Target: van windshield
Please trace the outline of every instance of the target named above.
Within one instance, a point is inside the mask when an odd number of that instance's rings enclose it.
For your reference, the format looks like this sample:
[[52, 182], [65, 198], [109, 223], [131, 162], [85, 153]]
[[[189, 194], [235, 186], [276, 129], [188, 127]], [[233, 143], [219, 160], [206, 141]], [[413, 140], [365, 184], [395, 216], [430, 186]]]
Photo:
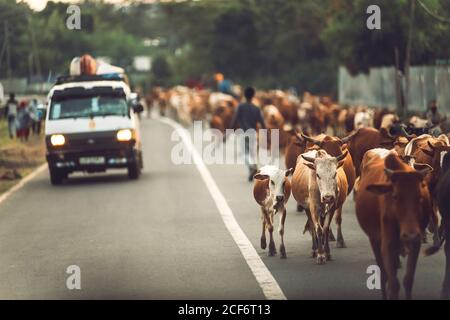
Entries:
[[72, 118], [84, 118], [100, 116], [129, 116], [126, 98], [114, 96], [93, 96], [91, 97], [83, 97], [67, 98], [62, 100], [52, 101], [49, 118], [52, 120]]

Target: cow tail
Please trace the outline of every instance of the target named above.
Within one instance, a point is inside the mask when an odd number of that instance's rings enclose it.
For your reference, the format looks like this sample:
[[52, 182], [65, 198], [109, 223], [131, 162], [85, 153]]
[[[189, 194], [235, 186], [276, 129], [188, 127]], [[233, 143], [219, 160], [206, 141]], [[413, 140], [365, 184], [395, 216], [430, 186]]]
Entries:
[[442, 237], [439, 243], [440, 244], [434, 245], [429, 247], [424, 250], [424, 254], [425, 256], [429, 256], [434, 254], [439, 251], [439, 250], [446, 239], [444, 238], [446, 237]]
[[308, 218], [305, 224], [304, 231], [303, 229], [303, 234], [307, 233], [305, 232], [309, 232], [311, 233], [309, 220]]
[[424, 250], [424, 254], [425, 256], [429, 256], [434, 254], [437, 252], [438, 252], [442, 245], [446, 240], [446, 238], [449, 234], [448, 230], [445, 227], [445, 220], [443, 220], [443, 222], [441, 225], [441, 226], [438, 231], [440, 238], [439, 244], [435, 245], [429, 247]]

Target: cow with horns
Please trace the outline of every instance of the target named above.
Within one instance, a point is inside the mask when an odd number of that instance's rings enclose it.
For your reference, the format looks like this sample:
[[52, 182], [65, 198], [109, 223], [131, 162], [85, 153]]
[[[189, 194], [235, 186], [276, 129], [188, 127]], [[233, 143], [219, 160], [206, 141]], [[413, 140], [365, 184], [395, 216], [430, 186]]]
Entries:
[[[414, 276], [422, 238], [431, 215], [431, 196], [427, 186], [424, 182], [424, 178], [432, 169], [428, 164], [415, 164], [415, 169], [406, 163], [394, 150], [380, 149], [369, 150], [364, 156], [361, 167], [361, 178], [355, 202], [357, 219], [360, 225], [369, 238], [374, 255], [381, 272], [381, 286], [383, 298], [398, 299], [400, 286], [397, 276], [397, 271], [400, 266], [400, 255], [408, 255], [404, 283], [406, 299], [411, 299]], [[386, 293], [386, 282], [388, 286], [388, 293]]]
[[335, 210], [341, 208], [346, 198], [348, 187], [346, 175], [342, 167], [348, 151], [337, 157], [330, 156], [325, 150], [320, 149], [318, 150], [311, 150], [303, 154], [298, 159], [292, 181], [292, 192], [295, 199], [305, 210], [308, 218], [307, 224], [304, 228], [310, 231], [312, 238], [312, 256], [317, 258], [317, 264], [325, 264], [327, 260], [331, 259], [329, 243], [329, 229]]
[[[336, 137], [329, 136], [322, 134], [314, 138], [308, 136], [304, 134], [300, 136], [311, 145], [309, 146], [315, 146], [326, 151], [330, 155], [334, 157], [341, 157], [347, 149], [346, 143], [350, 141], [357, 133], [356, 131], [346, 137], [341, 139]], [[347, 183], [347, 189], [342, 191], [346, 191], [346, 195], [349, 195], [353, 189], [356, 177], [355, 169], [354, 167], [352, 158], [349, 152], [347, 152], [344, 158], [342, 167], [346, 177]], [[341, 227], [342, 223], [342, 205], [336, 209], [336, 217], [335, 219], [337, 227], [337, 233], [336, 246], [339, 248], [344, 248], [346, 247], [343, 236]]]

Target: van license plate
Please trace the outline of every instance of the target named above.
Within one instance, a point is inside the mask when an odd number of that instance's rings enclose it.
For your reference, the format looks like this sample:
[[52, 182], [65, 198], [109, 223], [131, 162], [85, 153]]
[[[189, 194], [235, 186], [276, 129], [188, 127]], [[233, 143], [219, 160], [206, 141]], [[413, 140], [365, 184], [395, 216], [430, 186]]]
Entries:
[[89, 165], [93, 164], [96, 165], [100, 165], [105, 163], [105, 158], [103, 157], [80, 157], [79, 159], [79, 163], [82, 165]]

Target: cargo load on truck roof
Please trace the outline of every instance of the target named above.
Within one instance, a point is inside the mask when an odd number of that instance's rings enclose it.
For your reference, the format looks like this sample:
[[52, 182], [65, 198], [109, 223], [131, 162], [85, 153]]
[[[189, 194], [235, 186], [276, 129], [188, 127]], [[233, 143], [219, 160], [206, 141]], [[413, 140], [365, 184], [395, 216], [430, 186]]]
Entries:
[[82, 56], [73, 58], [70, 64], [69, 75], [62, 76], [57, 79], [57, 84], [65, 83], [70, 82], [91, 81], [100, 80], [108, 80], [123, 81], [129, 85], [128, 79], [123, 68], [117, 67], [103, 61], [93, 58], [90, 54], [85, 54]]

